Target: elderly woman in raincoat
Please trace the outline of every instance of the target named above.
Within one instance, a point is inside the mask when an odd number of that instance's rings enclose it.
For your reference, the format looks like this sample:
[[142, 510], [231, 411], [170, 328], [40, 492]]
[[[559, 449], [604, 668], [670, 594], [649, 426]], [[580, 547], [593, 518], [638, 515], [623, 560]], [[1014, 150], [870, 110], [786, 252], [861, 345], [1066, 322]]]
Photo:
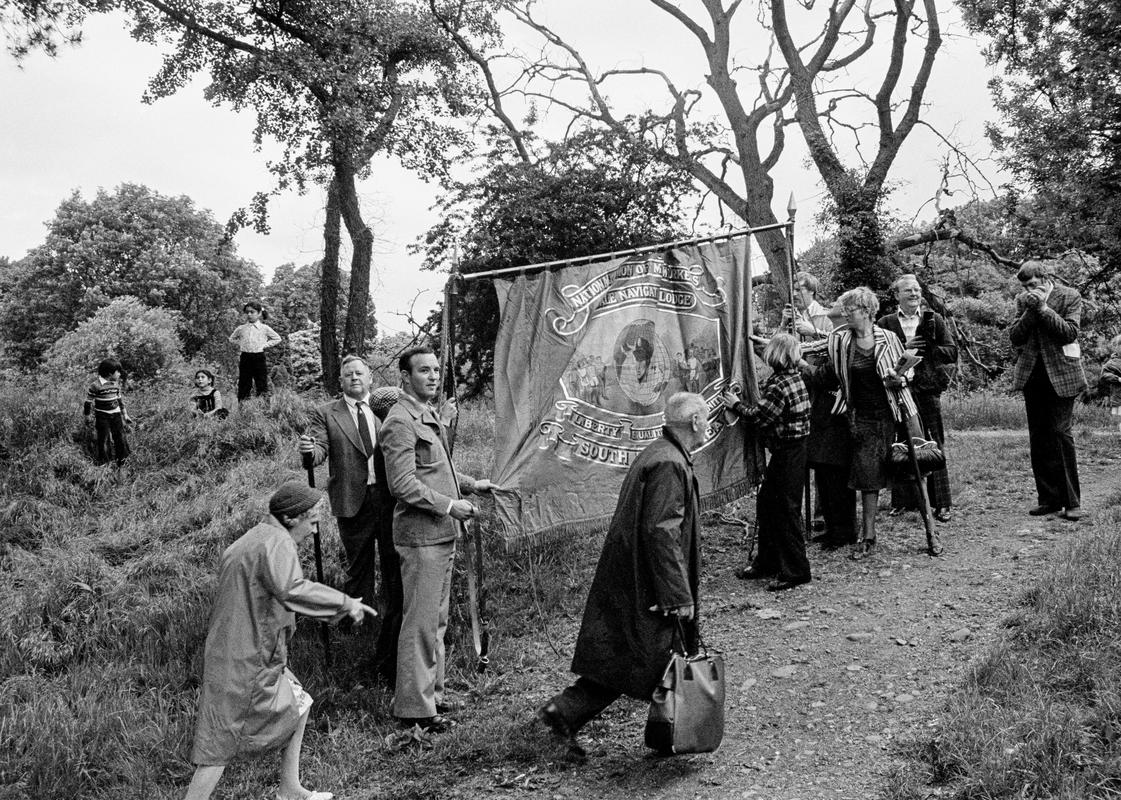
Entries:
[[205, 646], [203, 684], [192, 756], [197, 767], [186, 795], [187, 800], [209, 799], [226, 766], [233, 758], [284, 747], [277, 800], [331, 800], [332, 793], [305, 790], [298, 774], [303, 734], [312, 700], [287, 667], [287, 638], [295, 628], [295, 613], [336, 620], [348, 615], [357, 624], [376, 611], [356, 598], [303, 577], [296, 548], [312, 532], [319, 518], [322, 493], [292, 480], [279, 488], [270, 498], [268, 515], [227, 549], [221, 558], [217, 589]]

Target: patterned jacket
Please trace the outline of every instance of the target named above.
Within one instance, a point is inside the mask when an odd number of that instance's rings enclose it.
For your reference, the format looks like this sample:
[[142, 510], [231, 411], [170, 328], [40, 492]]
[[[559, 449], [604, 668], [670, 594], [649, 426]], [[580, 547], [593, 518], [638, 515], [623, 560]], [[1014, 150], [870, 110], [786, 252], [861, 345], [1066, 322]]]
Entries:
[[[836, 414], [844, 414], [848, 409], [848, 399], [851, 389], [849, 372], [852, 354], [853, 334], [852, 329], [844, 328], [830, 334], [826, 345], [831, 365], [836, 374], [840, 387], [832, 412]], [[895, 334], [880, 327], [872, 326], [876, 370], [881, 379], [885, 378], [904, 354], [903, 344]], [[905, 384], [900, 390], [884, 389], [894, 418], [898, 423], [918, 414], [912, 395]]]
[[761, 386], [759, 402], [751, 406], [737, 401], [732, 410], [763, 433], [768, 443], [789, 442], [808, 437], [810, 429], [810, 400], [806, 385], [801, 374], [796, 370], [786, 370], [773, 373]]
[[1017, 297], [1017, 318], [1009, 330], [1010, 339], [1016, 351], [1012, 372], [1012, 387], [1014, 391], [1023, 390], [1037, 362], [1041, 359], [1055, 393], [1060, 397], [1075, 397], [1087, 387], [1078, 344], [1082, 299], [1078, 292], [1073, 289], [1055, 284], [1045, 304], [1038, 309], [1029, 308], [1025, 302], [1025, 293]]

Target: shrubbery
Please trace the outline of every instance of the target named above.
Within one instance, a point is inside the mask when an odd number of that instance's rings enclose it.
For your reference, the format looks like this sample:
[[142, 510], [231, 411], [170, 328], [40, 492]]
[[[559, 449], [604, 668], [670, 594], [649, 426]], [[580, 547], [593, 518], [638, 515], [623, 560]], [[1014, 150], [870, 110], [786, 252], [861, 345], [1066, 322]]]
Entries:
[[111, 357], [120, 360], [125, 376], [139, 380], [151, 380], [183, 366], [180, 340], [176, 332], [181, 319], [175, 311], [143, 305], [137, 298], [125, 296], [115, 299], [53, 344], [46, 353], [46, 367], [52, 372], [74, 375], [83, 375], [94, 370], [102, 359]]

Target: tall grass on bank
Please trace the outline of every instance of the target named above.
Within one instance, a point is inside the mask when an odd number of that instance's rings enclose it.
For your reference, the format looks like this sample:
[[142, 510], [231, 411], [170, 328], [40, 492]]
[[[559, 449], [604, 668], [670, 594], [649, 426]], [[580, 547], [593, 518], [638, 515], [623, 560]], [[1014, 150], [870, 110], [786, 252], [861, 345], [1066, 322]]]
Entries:
[[[984, 391], [966, 393], [945, 393], [942, 397], [942, 411], [947, 430], [993, 429], [1026, 430], [1027, 424], [1022, 395]], [[1075, 427], [1106, 430], [1116, 427], [1116, 423], [1111, 421], [1109, 409], [1100, 405], [1075, 402], [1073, 419]]]
[[[9, 458], [0, 459], [0, 783], [0, 799], [171, 798], [180, 796], [193, 768], [187, 761], [194, 724], [204, 641], [218, 559], [223, 549], [260, 519], [268, 493], [287, 477], [302, 477], [294, 451], [295, 438], [307, 427], [307, 409], [318, 400], [275, 391], [268, 407], [250, 402], [225, 421], [189, 418], [181, 398], [158, 388], [132, 394], [129, 407], [139, 424], [129, 435], [133, 453], [124, 469], [93, 464], [93, 433], [80, 414], [82, 388], [0, 383], [0, 412]], [[305, 744], [305, 770], [311, 780], [338, 786], [375, 781], [368, 769], [409, 769], [393, 752], [370, 748], [396, 727], [388, 708], [391, 690], [370, 681], [371, 633], [332, 637], [336, 667], [327, 673], [316, 623], [302, 620], [289, 653], [292, 666], [316, 699]], [[594, 542], [518, 557], [503, 557], [488, 538], [491, 564], [487, 582], [492, 620], [492, 656], [519, 669], [533, 669], [539, 629], [548, 628], [547, 615], [575, 611], [594, 556], [582, 552]], [[477, 676], [468, 623], [457, 601], [449, 634], [449, 682], [480, 700], [503, 690], [499, 672]], [[458, 427], [456, 460], [465, 472], [485, 476], [492, 470], [493, 410], [465, 404]], [[275, 786], [275, 758], [237, 764], [224, 778], [226, 796], [262, 796]], [[329, 517], [321, 523], [327, 582], [342, 585], [335, 525]], [[491, 719], [486, 747], [505, 757], [515, 747], [501, 715]], [[439, 745], [432, 758], [473, 759], [479, 739], [458, 742], [453, 738]], [[303, 552], [305, 572], [312, 574], [309, 546]], [[465, 582], [461, 574], [454, 585], [461, 595]]]
[[11, 421], [8, 458], [0, 463], [0, 747], [0, 796], [55, 798], [91, 797], [115, 786], [124, 798], [190, 770], [182, 760], [192, 731], [200, 653], [209, 614], [215, 567], [219, 553], [258, 519], [264, 507], [257, 502], [284, 477], [297, 474], [291, 445], [306, 425], [304, 401], [278, 392], [268, 410], [252, 405], [228, 421], [189, 419], [181, 398], [140, 394], [131, 398], [130, 410], [140, 425], [129, 434], [133, 453], [124, 469], [92, 464], [92, 430], [80, 415], [81, 390], [43, 385], [17, 387], [0, 396], [0, 417]]
[[1024, 594], [1024, 610], [1008, 622], [1012, 632], [972, 669], [965, 683], [952, 697], [931, 741], [916, 744], [911, 764], [894, 776], [884, 796], [890, 800], [914, 800], [929, 797], [931, 784], [943, 787], [938, 796], [960, 798], [1121, 798], [1121, 535], [1121, 490], [1104, 503], [1089, 534], [1061, 550], [1046, 575]]

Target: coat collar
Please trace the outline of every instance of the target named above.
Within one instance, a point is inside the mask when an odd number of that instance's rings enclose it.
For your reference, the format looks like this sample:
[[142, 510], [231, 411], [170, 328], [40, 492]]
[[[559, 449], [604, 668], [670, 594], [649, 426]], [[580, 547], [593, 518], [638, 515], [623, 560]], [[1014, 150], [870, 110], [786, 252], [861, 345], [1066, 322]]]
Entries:
[[662, 436], [677, 448], [682, 454], [689, 465], [693, 467], [693, 459], [691, 454], [684, 446], [668, 426], [664, 426]]
[[[365, 451], [354, 418], [351, 414], [345, 399], [341, 398], [332, 405], [331, 413], [335, 416], [337, 423], [344, 434], [357, 450], [365, 455]], [[375, 431], [377, 431], [377, 421], [375, 416]]]
[[413, 419], [429, 424], [433, 424], [439, 427], [439, 422], [432, 407], [422, 402], [407, 392], [402, 391], [398, 399], [398, 405], [408, 412]]

